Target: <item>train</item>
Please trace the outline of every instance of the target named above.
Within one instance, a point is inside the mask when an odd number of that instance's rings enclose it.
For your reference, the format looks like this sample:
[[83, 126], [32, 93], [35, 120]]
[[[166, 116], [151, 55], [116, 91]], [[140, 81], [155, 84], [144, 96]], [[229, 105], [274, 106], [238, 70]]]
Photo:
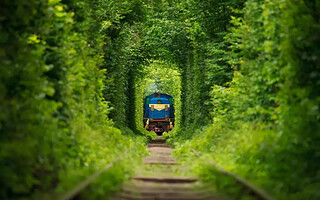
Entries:
[[168, 132], [172, 130], [174, 126], [174, 106], [173, 97], [167, 94], [157, 93], [153, 94], [145, 97], [144, 104], [144, 123], [145, 129], [149, 131], [153, 131], [158, 135], [162, 135], [163, 132]]

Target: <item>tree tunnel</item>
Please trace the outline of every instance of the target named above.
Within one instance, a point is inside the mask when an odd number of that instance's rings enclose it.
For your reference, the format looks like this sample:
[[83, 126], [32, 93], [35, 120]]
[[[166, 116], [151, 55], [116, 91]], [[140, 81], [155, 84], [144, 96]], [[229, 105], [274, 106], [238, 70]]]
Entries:
[[143, 114], [143, 102], [145, 97], [155, 92], [164, 93], [173, 96], [175, 109], [175, 128], [167, 134], [167, 142], [177, 146], [176, 155], [186, 160], [190, 157], [190, 164], [206, 181], [216, 181], [212, 168], [205, 165], [197, 165], [201, 160], [194, 157], [193, 150], [203, 153], [203, 158], [226, 167], [235, 173], [242, 174], [273, 193], [277, 198], [286, 200], [319, 199], [320, 127], [319, 55], [320, 31], [319, 15], [320, 5], [319, 0], [284, 0], [278, 1], [260, 0], [139, 0], [1, 0], [0, 12], [0, 199], [44, 199], [52, 192], [64, 192], [69, 190], [76, 182], [118, 159], [122, 153], [127, 158], [104, 176], [100, 189], [89, 189], [82, 199], [102, 199], [100, 192], [109, 193], [126, 178], [136, 162], [145, 154], [145, 142], [155, 136], [145, 129]]

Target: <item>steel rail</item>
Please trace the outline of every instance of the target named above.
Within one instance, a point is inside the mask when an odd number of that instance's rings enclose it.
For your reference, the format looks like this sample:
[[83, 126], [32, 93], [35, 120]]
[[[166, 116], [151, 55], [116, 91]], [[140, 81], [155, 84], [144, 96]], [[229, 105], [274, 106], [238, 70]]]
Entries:
[[127, 149], [126, 151], [122, 153], [119, 157], [112, 162], [108, 164], [104, 167], [95, 173], [88, 177], [87, 178], [72, 189], [67, 192], [59, 198], [57, 199], [60, 200], [69, 200], [73, 199], [77, 195], [86, 188], [95, 180], [104, 172], [108, 170], [112, 167], [114, 166], [114, 164], [121, 160], [126, 154], [129, 150]]
[[[268, 194], [262, 189], [256, 186], [247, 180], [246, 180], [243, 178], [224, 169], [223, 167], [219, 166], [211, 161], [206, 161], [220, 172], [225, 175], [233, 178], [239, 183], [248, 189], [259, 198], [263, 200], [276, 200]], [[200, 158], [201, 156], [199, 152], [193, 149], [192, 151], [196, 154], [196, 156]]]

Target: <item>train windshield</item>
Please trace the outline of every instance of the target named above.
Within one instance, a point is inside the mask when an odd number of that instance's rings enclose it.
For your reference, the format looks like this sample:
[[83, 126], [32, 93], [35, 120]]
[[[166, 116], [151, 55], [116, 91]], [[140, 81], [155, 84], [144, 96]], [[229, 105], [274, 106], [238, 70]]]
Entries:
[[169, 104], [169, 100], [165, 98], [154, 98], [150, 100], [150, 104]]

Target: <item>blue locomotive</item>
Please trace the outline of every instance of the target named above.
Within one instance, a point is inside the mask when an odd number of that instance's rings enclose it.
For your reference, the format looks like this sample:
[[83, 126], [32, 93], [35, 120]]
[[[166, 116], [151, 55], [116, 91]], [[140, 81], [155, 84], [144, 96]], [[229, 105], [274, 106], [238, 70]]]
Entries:
[[144, 105], [144, 123], [145, 129], [149, 131], [153, 131], [160, 135], [164, 132], [167, 132], [171, 130], [174, 126], [174, 110], [173, 97], [169, 95], [165, 94], [155, 93], [151, 95], [150, 95], [145, 98]]

